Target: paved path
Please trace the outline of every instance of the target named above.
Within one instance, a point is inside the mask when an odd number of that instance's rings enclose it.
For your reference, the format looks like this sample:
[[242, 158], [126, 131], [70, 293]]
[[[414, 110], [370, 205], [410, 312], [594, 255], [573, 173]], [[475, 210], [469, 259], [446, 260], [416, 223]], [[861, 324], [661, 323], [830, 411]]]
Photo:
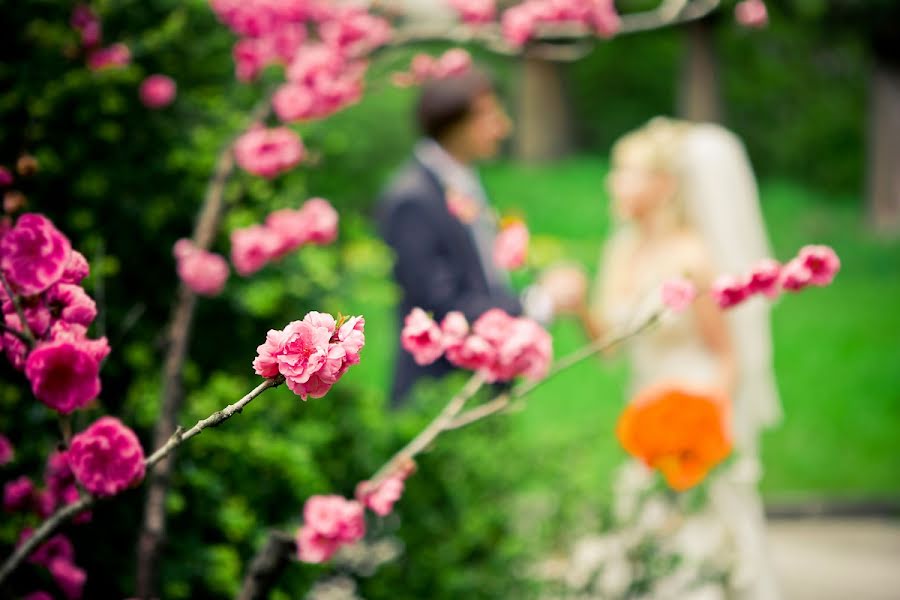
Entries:
[[900, 521], [880, 519], [814, 519], [772, 520], [769, 525], [769, 540], [785, 600], [900, 600]]

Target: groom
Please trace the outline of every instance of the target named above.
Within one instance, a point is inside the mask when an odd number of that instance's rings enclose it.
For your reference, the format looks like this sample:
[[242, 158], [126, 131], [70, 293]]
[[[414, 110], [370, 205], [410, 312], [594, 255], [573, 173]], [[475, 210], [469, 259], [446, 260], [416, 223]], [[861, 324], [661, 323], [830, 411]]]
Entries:
[[[415, 146], [412, 159], [392, 182], [378, 205], [378, 218], [381, 235], [396, 253], [395, 277], [403, 293], [399, 309], [400, 324], [413, 307], [432, 312], [438, 321], [451, 310], [462, 311], [470, 322], [492, 307], [498, 307], [514, 315], [521, 314], [522, 308], [504, 273], [494, 266], [492, 255], [497, 225], [495, 216], [473, 165], [498, 154], [502, 142], [511, 132], [511, 123], [500, 102], [489, 78], [479, 70], [471, 68], [460, 75], [426, 82], [422, 88], [416, 111], [416, 120], [423, 137]], [[444, 359], [425, 367], [417, 366], [410, 355], [399, 348], [395, 366], [391, 399], [393, 407], [400, 405], [416, 381], [423, 377], [441, 377], [454, 368]]]

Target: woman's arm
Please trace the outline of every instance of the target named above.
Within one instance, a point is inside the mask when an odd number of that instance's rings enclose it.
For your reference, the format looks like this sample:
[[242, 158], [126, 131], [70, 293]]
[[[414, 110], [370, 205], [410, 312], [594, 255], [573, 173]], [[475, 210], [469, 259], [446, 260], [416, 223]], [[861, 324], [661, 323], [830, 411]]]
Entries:
[[737, 362], [727, 322], [723, 312], [716, 304], [710, 294], [702, 293], [696, 301], [693, 309], [700, 334], [703, 341], [719, 362], [719, 375], [720, 385], [729, 393], [734, 392], [737, 382]]

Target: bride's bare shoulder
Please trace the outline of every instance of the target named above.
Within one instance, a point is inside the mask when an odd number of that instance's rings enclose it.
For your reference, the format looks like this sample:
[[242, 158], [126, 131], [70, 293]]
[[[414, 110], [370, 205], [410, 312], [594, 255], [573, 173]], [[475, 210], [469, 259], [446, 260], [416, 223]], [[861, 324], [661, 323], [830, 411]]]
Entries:
[[708, 248], [702, 238], [696, 233], [690, 230], [681, 230], [673, 238], [673, 252], [677, 253], [681, 261], [685, 266], [691, 270], [701, 272], [707, 272], [711, 269], [712, 257]]

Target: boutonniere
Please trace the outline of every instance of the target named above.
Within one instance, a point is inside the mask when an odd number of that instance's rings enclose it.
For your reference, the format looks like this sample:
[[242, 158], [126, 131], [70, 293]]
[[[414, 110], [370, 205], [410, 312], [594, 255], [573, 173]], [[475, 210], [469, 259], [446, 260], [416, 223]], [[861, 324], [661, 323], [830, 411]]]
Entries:
[[481, 210], [481, 205], [477, 200], [459, 192], [452, 188], [446, 188], [445, 197], [447, 206], [449, 213], [465, 224], [471, 224], [476, 220]]

